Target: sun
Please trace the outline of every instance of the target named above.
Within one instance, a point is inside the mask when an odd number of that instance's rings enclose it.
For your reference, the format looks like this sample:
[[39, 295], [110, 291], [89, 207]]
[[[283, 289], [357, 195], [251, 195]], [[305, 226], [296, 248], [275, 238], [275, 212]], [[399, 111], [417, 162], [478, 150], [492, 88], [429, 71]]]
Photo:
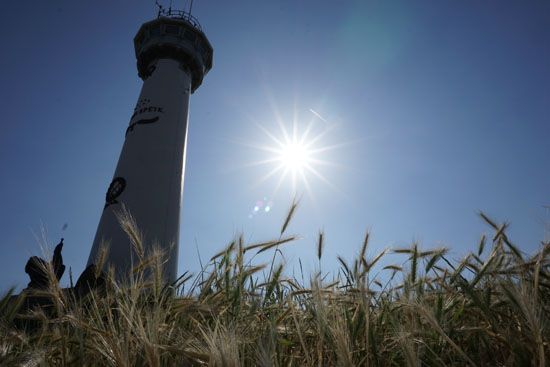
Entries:
[[278, 159], [281, 165], [288, 170], [294, 172], [301, 172], [309, 166], [312, 162], [312, 152], [308, 148], [306, 144], [301, 143], [297, 141], [292, 141], [282, 146], [278, 154]]
[[[323, 138], [331, 129], [327, 121], [314, 111], [310, 110], [314, 116], [308, 123], [302, 125], [295, 119], [289, 129], [281, 120], [277, 120], [280, 130], [278, 134], [271, 132], [261, 125], [256, 124], [270, 140], [267, 144], [258, 145], [254, 144], [252, 147], [268, 152], [268, 158], [251, 163], [251, 165], [267, 165], [272, 167], [267, 174], [260, 178], [257, 184], [278, 176], [275, 192], [280, 188], [285, 181], [290, 181], [292, 189], [295, 193], [302, 188], [311, 195], [311, 187], [310, 182], [313, 177], [322, 181], [330, 186], [334, 187], [323, 175], [320, 171], [321, 166], [330, 165], [330, 162], [321, 159], [321, 153], [336, 147], [322, 144]], [[313, 126], [322, 121], [320, 126]]]

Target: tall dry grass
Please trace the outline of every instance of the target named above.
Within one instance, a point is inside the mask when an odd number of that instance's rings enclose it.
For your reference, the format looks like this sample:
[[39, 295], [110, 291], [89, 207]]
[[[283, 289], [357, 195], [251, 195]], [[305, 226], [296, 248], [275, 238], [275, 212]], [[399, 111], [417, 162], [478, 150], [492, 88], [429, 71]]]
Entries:
[[[78, 299], [55, 284], [43, 293], [52, 299], [53, 307], [47, 311], [18, 312], [18, 303], [10, 300], [10, 291], [0, 301], [0, 366], [151, 366], [194, 365], [225, 366], [466, 366], [545, 366], [550, 364], [549, 328], [550, 302], [550, 243], [542, 243], [538, 253], [530, 257], [523, 254], [506, 236], [506, 224], [500, 225], [480, 214], [495, 233], [492, 238], [482, 237], [477, 250], [458, 262], [450, 261], [444, 248], [425, 250], [414, 242], [411, 247], [384, 251], [374, 256], [367, 256], [370, 238], [367, 234], [356, 258], [350, 262], [338, 257], [341, 269], [330, 281], [317, 272], [305, 281], [288, 276], [279, 254], [296, 239], [285, 232], [297, 207], [294, 202], [276, 241], [246, 245], [241, 235], [213, 258], [196, 277], [185, 272], [171, 288], [162, 283], [163, 254], [158, 250], [146, 255], [139, 231], [128, 212], [121, 219], [121, 224], [128, 233], [139, 256], [126, 284], [117, 284], [111, 272], [107, 275], [107, 288]], [[255, 253], [273, 251], [272, 263], [258, 265], [251, 262]], [[390, 252], [404, 257], [403, 264], [391, 265], [384, 260]], [[14, 319], [26, 319], [33, 327], [29, 329], [15, 328]], [[320, 261], [323, 255], [324, 235], [321, 231], [317, 245], [317, 255]]]

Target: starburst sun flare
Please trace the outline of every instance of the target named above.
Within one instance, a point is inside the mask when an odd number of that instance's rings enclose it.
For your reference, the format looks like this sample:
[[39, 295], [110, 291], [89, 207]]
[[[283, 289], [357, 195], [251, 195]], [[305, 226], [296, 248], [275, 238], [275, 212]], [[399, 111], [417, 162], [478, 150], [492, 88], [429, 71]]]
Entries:
[[[268, 165], [272, 167], [270, 171], [259, 180], [258, 184], [267, 180], [279, 174], [279, 176], [275, 190], [276, 191], [280, 188], [283, 182], [290, 179], [294, 192], [301, 183], [306, 191], [311, 195], [311, 189], [309, 180], [311, 176], [314, 176], [330, 186], [334, 186], [319, 172], [319, 167], [323, 165], [329, 165], [330, 163], [321, 159], [319, 155], [325, 151], [335, 148], [335, 146], [317, 146], [321, 144], [321, 139], [330, 129], [326, 121], [318, 113], [311, 111], [316, 117], [310, 121], [305, 129], [300, 133], [298, 124], [295, 120], [292, 127], [292, 134], [289, 134], [288, 130], [282, 122], [278, 121], [280, 132], [277, 136], [261, 125], [257, 125], [270, 140], [271, 144], [261, 145], [263, 146], [254, 145], [255, 148], [268, 152], [271, 155], [266, 159], [252, 163], [252, 165]], [[324, 123], [324, 127], [314, 135], [312, 133], [316, 118]]]
[[278, 158], [281, 164], [287, 169], [293, 171], [300, 171], [306, 168], [310, 163], [312, 154], [306, 145], [301, 143], [297, 141], [293, 141], [283, 145], [278, 153]]

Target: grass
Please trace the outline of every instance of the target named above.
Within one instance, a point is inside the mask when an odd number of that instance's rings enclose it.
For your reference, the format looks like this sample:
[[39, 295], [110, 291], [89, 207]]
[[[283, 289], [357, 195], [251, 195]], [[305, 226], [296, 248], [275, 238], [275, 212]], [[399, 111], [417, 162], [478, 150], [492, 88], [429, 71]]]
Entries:
[[[245, 244], [242, 236], [232, 242], [195, 276], [184, 273], [172, 289], [167, 289], [161, 281], [162, 253], [144, 254], [141, 236], [128, 212], [120, 220], [140, 257], [140, 262], [125, 285], [119, 285], [109, 276], [106, 289], [77, 300], [55, 285], [43, 293], [52, 299], [54, 306], [49, 312], [41, 310], [21, 314], [16, 303], [10, 301], [11, 290], [0, 301], [0, 366], [170, 366], [174, 365], [249, 366], [543, 366], [550, 364], [549, 326], [550, 304], [550, 243], [542, 243], [537, 254], [528, 258], [507, 238], [505, 224], [499, 225], [480, 212], [481, 217], [495, 232], [492, 238], [482, 237], [477, 249], [457, 263], [448, 259], [444, 248], [425, 250], [414, 243], [409, 247], [382, 252], [374, 257], [367, 257], [369, 238], [368, 233], [356, 258], [350, 263], [339, 257], [340, 272], [329, 281], [320, 274], [312, 274], [307, 281], [288, 277], [278, 255], [296, 239], [286, 234], [286, 229], [296, 209], [294, 202], [276, 240], [257, 244]], [[373, 272], [374, 267], [380, 268], [389, 252], [405, 257], [402, 265], [384, 265], [382, 272]], [[273, 251], [272, 263], [256, 265], [251, 262], [255, 253]], [[37, 326], [31, 331], [13, 327], [15, 318], [28, 318]], [[324, 234], [320, 231], [316, 256], [323, 257]]]

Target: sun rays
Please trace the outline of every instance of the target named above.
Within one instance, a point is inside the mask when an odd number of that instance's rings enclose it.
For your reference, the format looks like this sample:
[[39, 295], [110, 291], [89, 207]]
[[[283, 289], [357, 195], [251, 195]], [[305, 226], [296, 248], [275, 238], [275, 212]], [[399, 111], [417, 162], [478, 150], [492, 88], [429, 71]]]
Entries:
[[339, 146], [337, 145], [326, 145], [324, 140], [332, 127], [320, 114], [310, 109], [312, 116], [307, 124], [301, 124], [295, 116], [290, 127], [277, 117], [278, 131], [272, 132], [262, 125], [256, 124], [266, 139], [265, 143], [260, 145], [253, 145], [254, 148], [265, 152], [267, 157], [249, 164], [255, 166], [266, 166], [269, 170], [254, 184], [258, 185], [270, 181], [275, 182], [274, 194], [286, 183], [289, 183], [293, 193], [305, 192], [312, 196], [312, 181], [316, 180], [334, 188], [333, 184], [327, 179], [321, 170], [322, 166], [338, 166], [322, 158], [322, 154]]

